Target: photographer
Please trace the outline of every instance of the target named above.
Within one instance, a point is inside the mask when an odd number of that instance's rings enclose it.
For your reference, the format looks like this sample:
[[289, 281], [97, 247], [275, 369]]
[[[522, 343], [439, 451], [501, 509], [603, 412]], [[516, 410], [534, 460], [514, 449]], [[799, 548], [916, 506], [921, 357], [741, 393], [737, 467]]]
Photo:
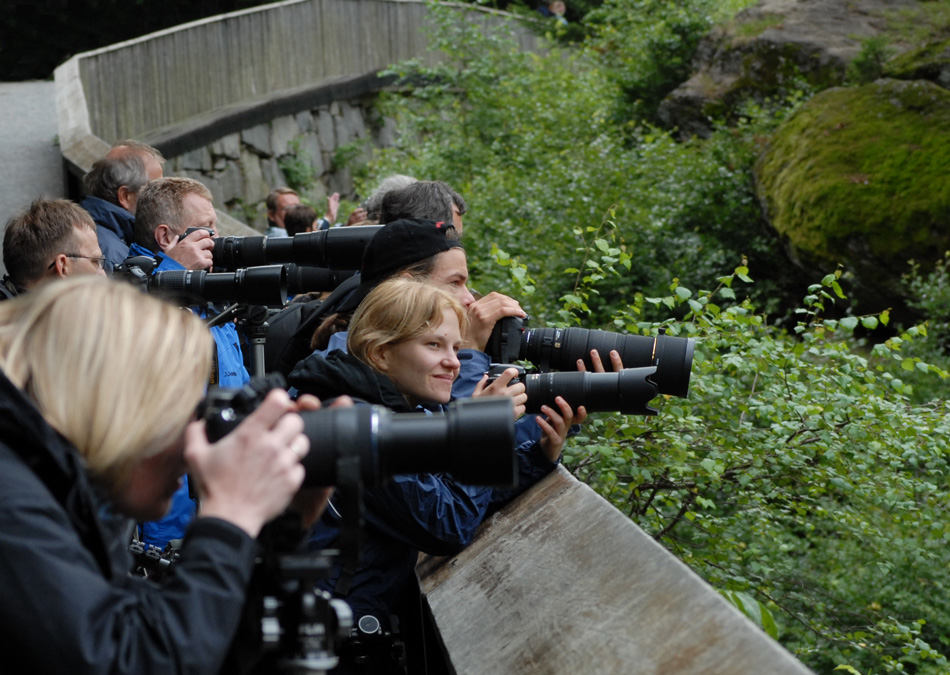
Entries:
[[[5, 659], [23, 673], [215, 673], [221, 666], [239, 621], [257, 551], [254, 540], [265, 523], [286, 508], [305, 476], [299, 460], [310, 448], [302, 423], [285, 394], [276, 391], [230, 435], [211, 445], [193, 414], [206, 386], [214, 342], [195, 315], [141, 294], [135, 288], [90, 276], [49, 284], [24, 297], [0, 304], [0, 573], [0, 631], [5, 641]], [[196, 478], [202, 506], [199, 518], [189, 528], [175, 571], [162, 587], [126, 573], [131, 563], [115, 544], [127, 542], [106, 533], [126, 531], [127, 518], [159, 518], [165, 511], [186, 467]]]
[[[390, 614], [405, 615], [406, 593], [413, 591], [414, 565], [418, 551], [442, 555], [458, 552], [472, 540], [475, 531], [490, 509], [499, 507], [554, 469], [571, 423], [582, 421], [586, 415], [582, 407], [575, 413], [563, 399], [558, 399], [559, 410], [544, 408], [545, 418], [538, 418], [544, 436], [540, 442], [529, 442], [518, 448], [519, 484], [516, 490], [503, 491], [459, 484], [449, 475], [396, 476], [392, 483], [365, 491], [366, 527], [362, 563], [350, 579], [338, 569], [323, 585], [348, 600], [356, 616], [373, 615], [388, 627]], [[357, 400], [386, 406], [397, 413], [423, 409], [439, 411], [451, 399], [452, 384], [461, 368], [457, 355], [467, 320], [464, 308], [452, 295], [433, 286], [408, 279], [394, 279], [378, 285], [359, 306], [350, 322], [348, 353], [338, 349], [324, 357], [315, 353], [300, 363], [288, 381], [300, 391], [326, 398], [346, 394]], [[331, 507], [315, 530], [310, 548], [318, 550], [336, 546], [340, 531], [339, 511]], [[523, 384], [508, 388], [519, 413], [524, 411]]]

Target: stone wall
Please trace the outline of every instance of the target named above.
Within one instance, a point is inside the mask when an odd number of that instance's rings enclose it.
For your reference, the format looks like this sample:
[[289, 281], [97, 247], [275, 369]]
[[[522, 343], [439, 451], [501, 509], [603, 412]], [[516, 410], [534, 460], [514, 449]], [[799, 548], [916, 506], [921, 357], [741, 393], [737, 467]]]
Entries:
[[[200, 148], [169, 159], [165, 174], [192, 177], [207, 185], [214, 195], [216, 206], [261, 231], [266, 227], [265, 198], [272, 189], [283, 186], [293, 187], [322, 214], [328, 195], [338, 191], [346, 201], [366, 197], [355, 194], [351, 170], [353, 163], [364, 160], [372, 147], [392, 147], [395, 136], [394, 121], [381, 118], [375, 108], [376, 94], [368, 94], [355, 99], [330, 102], [296, 114], [283, 116], [225, 136]], [[340, 154], [351, 155], [348, 162], [340, 163]], [[340, 153], [341, 148], [355, 152]]]

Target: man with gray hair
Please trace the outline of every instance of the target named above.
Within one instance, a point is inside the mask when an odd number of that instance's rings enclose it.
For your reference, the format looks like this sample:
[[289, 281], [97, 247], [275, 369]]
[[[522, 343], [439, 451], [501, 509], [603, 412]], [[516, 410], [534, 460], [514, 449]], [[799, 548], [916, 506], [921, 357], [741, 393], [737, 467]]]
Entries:
[[107, 272], [127, 258], [131, 240], [139, 192], [147, 182], [163, 176], [164, 158], [159, 151], [148, 145], [132, 140], [125, 140], [113, 146], [105, 156], [96, 162], [84, 178], [84, 184], [87, 194], [81, 205], [89, 212], [96, 224], [100, 245], [107, 260]]
[[467, 209], [465, 201], [459, 193], [443, 181], [416, 181], [402, 188], [391, 190], [383, 196], [379, 222], [385, 224], [399, 220], [424, 218], [454, 226], [460, 236], [463, 232], [462, 217]]

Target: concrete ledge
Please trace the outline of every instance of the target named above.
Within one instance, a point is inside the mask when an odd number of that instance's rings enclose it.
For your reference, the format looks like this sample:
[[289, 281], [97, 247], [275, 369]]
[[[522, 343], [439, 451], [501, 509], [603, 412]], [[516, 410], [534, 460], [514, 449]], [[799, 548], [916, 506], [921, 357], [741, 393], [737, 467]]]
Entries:
[[530, 673], [636, 673], [640, 675], [734, 675], [738, 673], [768, 673], [772, 675], [801, 675], [811, 672], [737, 610], [692, 571], [596, 493], [560, 469], [484, 524], [475, 541], [458, 556], [447, 558], [423, 557], [417, 568], [420, 583], [454, 672], [467, 675]]
[[157, 148], [167, 157], [174, 157], [209, 144], [229, 134], [236, 133], [285, 115], [290, 115], [336, 101], [354, 98], [379, 91], [392, 84], [394, 78], [380, 78], [377, 71], [362, 76], [332, 78], [327, 81], [298, 87], [280, 92], [262, 100], [242, 102], [214, 110], [166, 128], [147, 134], [141, 140]]

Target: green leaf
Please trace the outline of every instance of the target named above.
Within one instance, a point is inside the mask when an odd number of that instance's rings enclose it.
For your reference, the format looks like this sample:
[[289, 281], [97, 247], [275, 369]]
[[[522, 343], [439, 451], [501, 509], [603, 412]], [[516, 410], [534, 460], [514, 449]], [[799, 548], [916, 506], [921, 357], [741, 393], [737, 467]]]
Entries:
[[845, 317], [840, 320], [839, 323], [841, 326], [849, 330], [853, 330], [858, 324], [858, 319], [855, 317]]

